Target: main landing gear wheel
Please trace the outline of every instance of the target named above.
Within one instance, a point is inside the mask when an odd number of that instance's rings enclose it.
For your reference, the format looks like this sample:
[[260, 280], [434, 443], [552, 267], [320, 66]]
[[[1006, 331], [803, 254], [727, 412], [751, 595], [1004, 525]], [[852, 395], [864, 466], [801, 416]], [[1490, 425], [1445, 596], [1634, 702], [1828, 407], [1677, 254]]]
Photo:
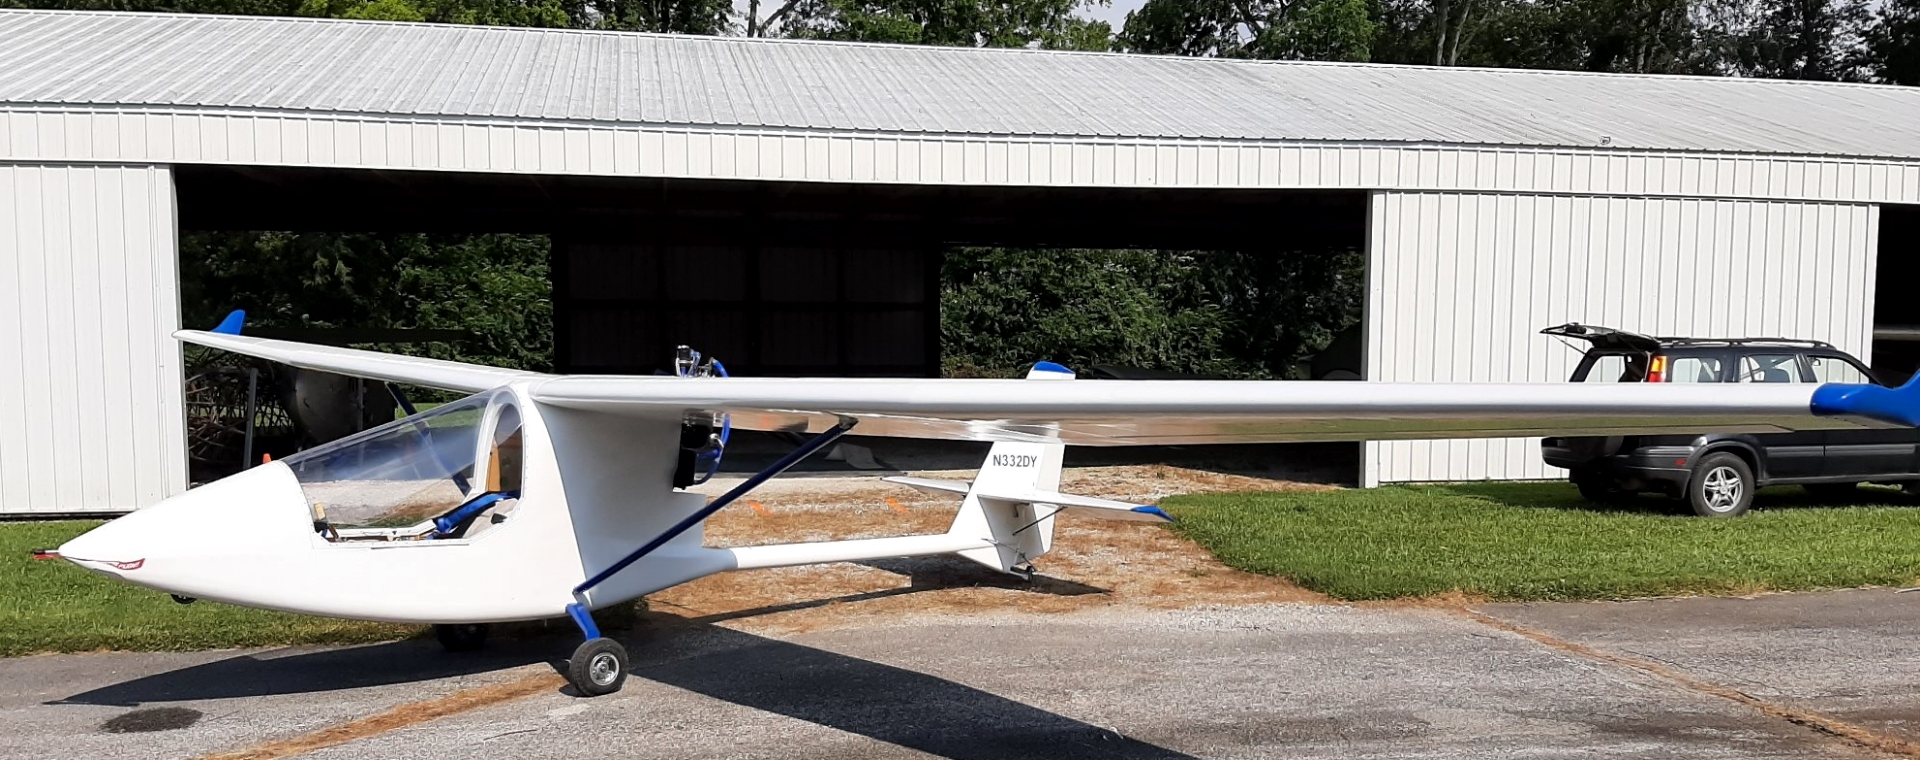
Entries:
[[435, 624], [434, 629], [436, 638], [447, 652], [463, 652], [476, 650], [483, 646], [490, 632], [490, 626], [486, 624]]
[[594, 638], [586, 641], [577, 648], [569, 660], [566, 675], [568, 681], [581, 696], [587, 697], [600, 696], [618, 691], [623, 685], [628, 673], [629, 663], [627, 652], [618, 642], [607, 638]]

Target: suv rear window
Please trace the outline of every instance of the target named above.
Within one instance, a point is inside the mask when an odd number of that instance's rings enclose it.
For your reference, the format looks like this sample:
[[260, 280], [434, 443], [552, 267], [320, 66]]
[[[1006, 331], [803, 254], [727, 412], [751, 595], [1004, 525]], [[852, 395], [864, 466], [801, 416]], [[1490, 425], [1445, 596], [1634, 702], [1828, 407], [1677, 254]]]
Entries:
[[1584, 377], [1579, 379], [1583, 382], [1607, 383], [1620, 382], [1641, 382], [1645, 377], [1647, 359], [1644, 354], [1592, 354], [1592, 361]]

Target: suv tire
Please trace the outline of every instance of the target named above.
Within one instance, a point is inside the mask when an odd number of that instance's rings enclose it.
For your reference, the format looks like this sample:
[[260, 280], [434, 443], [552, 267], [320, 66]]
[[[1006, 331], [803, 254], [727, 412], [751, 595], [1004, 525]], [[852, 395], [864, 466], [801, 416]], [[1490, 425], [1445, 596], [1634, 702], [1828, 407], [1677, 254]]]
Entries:
[[1617, 504], [1631, 501], [1636, 498], [1637, 493], [1622, 488], [1612, 478], [1597, 470], [1584, 468], [1572, 470], [1569, 477], [1583, 498], [1591, 502], [1603, 504]]
[[1705, 517], [1734, 517], [1742, 515], [1750, 510], [1757, 484], [1751, 468], [1740, 456], [1727, 452], [1718, 452], [1703, 457], [1696, 464], [1686, 487], [1685, 498], [1696, 514]]

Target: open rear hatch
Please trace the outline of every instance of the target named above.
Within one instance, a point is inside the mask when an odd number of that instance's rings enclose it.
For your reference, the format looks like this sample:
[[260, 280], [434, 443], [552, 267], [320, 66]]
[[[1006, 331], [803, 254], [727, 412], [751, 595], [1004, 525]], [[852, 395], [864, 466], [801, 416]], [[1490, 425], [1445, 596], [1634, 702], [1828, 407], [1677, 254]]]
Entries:
[[1636, 333], [1606, 327], [1582, 325], [1576, 322], [1541, 329], [1540, 334], [1588, 341], [1594, 348], [1603, 349], [1630, 350], [1650, 353], [1660, 350], [1661, 342], [1656, 338]]

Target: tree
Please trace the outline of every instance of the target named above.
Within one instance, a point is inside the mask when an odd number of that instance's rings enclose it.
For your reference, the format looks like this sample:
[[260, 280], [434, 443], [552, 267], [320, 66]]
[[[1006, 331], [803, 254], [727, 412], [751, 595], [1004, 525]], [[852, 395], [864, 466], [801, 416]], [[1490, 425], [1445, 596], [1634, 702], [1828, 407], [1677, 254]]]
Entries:
[[1920, 0], [1884, 0], [1866, 35], [1866, 48], [1869, 54], [1868, 64], [1874, 77], [1883, 82], [1905, 85], [1920, 85]]
[[1243, 58], [1311, 60], [1368, 60], [1376, 23], [1370, 18], [1366, 0], [1172, 0], [1150, 0], [1129, 15], [1115, 42], [1124, 50], [1142, 53]]
[[249, 324], [270, 327], [356, 327], [457, 329], [472, 333], [473, 339], [462, 343], [395, 346], [392, 351], [541, 371], [551, 367], [552, 311], [546, 238], [508, 235], [344, 234], [238, 233], [193, 233], [183, 237], [180, 256], [182, 319], [186, 325], [205, 328], [236, 307], [249, 310]]
[[1334, 334], [1357, 321], [1365, 287], [1363, 255], [1357, 251], [1191, 251], [964, 249], [948, 253], [943, 267], [941, 317], [944, 370], [951, 375], [1009, 375], [1035, 360], [1048, 359], [1080, 367], [1107, 364], [1226, 377], [1256, 378], [1298, 376], [1301, 356], [1325, 345]]
[[1093, 4], [1097, 0], [788, 0], [761, 17], [759, 0], [749, 0], [745, 26], [749, 36], [781, 36], [820, 39], [975, 47], [1039, 47], [1053, 49], [1106, 49], [1112, 32], [1107, 24], [1079, 18], [1074, 11]]
[[1872, 19], [1866, 0], [1722, 0], [1727, 4], [1707, 7], [1714, 14], [1721, 35], [1728, 41], [1727, 73], [1750, 77], [1836, 81], [1858, 81], [1865, 78], [1870, 67], [1866, 59], [1868, 27]]

